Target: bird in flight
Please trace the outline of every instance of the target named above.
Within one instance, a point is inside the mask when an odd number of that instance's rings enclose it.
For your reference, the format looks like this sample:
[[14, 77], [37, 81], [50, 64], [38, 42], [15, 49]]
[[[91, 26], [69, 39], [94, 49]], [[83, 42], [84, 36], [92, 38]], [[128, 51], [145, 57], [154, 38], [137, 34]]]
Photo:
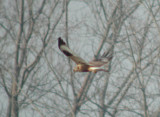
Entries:
[[74, 61], [77, 65], [76, 66], [73, 70], [75, 72], [89, 72], [98, 73], [96, 72], [101, 71], [108, 72], [108, 65], [110, 61], [111, 61], [113, 57], [112, 54], [110, 55], [109, 56], [110, 52], [104, 53], [99, 59], [88, 62], [88, 63], [83, 59], [75, 54], [66, 44], [61, 38], [60, 36], [58, 39], [58, 46], [61, 51], [68, 57]]

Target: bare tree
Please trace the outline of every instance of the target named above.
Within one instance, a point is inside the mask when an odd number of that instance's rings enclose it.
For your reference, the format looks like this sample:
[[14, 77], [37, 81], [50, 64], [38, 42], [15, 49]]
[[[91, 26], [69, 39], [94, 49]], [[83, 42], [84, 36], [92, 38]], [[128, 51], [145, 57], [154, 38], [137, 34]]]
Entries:
[[[144, 0], [132, 0], [128, 1], [122, 0], [90, 0], [79, 1], [73, 0], [60, 0], [48, 1], [44, 0], [40, 1], [24, 0], [19, 1], [7, 1], [11, 4], [9, 10], [6, 10], [8, 6], [3, 0], [4, 8], [1, 10], [0, 25], [1, 38], [0, 43], [0, 58], [0, 87], [0, 91], [5, 93], [8, 97], [8, 107], [2, 106], [0, 108], [2, 117], [6, 114], [2, 111], [7, 108], [6, 115], [8, 117], [12, 116], [15, 117], [23, 115], [30, 116], [42, 116], [60, 117], [64, 116], [69, 117], [79, 117], [83, 116], [88, 117], [125, 117], [147, 117], [158, 116], [160, 108], [159, 100], [160, 98], [159, 62], [160, 44], [159, 37], [160, 33], [159, 20], [160, 13], [159, 0], [150, 1]], [[113, 59], [109, 66], [109, 73], [100, 72], [95, 73], [73, 73], [72, 68], [74, 64], [72, 61], [61, 53], [57, 46], [57, 38], [60, 36], [64, 37], [69, 47], [86, 60], [98, 58], [104, 52], [110, 51], [113, 55]], [[5, 98], [0, 96], [1, 99]]]
[[[148, 84], [150, 80], [144, 78], [142, 74], [146, 73], [147, 70], [152, 69], [153, 66], [156, 67], [152, 62], [158, 57], [159, 44], [153, 47], [153, 49], [151, 45], [156, 43], [149, 43], [151, 30], [152, 25], [155, 18], [151, 19], [151, 13], [143, 15], [145, 17], [139, 17], [142, 21], [137, 18], [138, 13], [142, 10], [149, 10], [143, 8], [145, 2], [140, 0], [134, 1], [134, 5], [130, 2], [125, 2], [121, 0], [113, 1], [101, 1], [94, 1], [90, 2], [86, 1], [86, 3], [91, 9], [95, 19], [95, 26], [91, 26], [90, 24], [85, 24], [87, 27], [89, 33], [90, 30], [90, 35], [96, 35], [102, 39], [95, 47], [97, 48], [96, 52], [95, 57], [98, 57], [102, 51], [105, 51], [111, 47], [114, 54], [114, 58], [111, 64], [111, 69], [110, 73], [106, 74], [100, 73], [95, 75], [93, 74], [87, 74], [83, 80], [78, 80], [82, 76], [72, 76], [69, 82], [68, 87], [71, 85], [71, 89], [72, 90], [68, 89], [69, 93], [63, 90], [68, 103], [70, 112], [67, 116], [77, 116], [78, 113], [88, 116], [97, 115], [99, 112], [98, 116], [102, 117], [107, 116], [113, 116], [128, 115], [127, 112], [136, 116], [144, 116], [148, 117], [152, 112], [148, 110], [148, 102], [149, 98], [146, 92], [146, 88], [150, 89], [150, 86], [146, 84]], [[153, 70], [150, 75], [149, 76], [153, 76]], [[152, 16], [157, 16], [157, 14], [153, 14]], [[157, 27], [155, 30], [159, 28], [156, 22]], [[61, 84], [61, 86], [67, 87], [66, 86]], [[154, 1], [153, 4], [157, 4]], [[106, 45], [109, 47], [107, 49]], [[150, 54], [152, 56], [150, 59]], [[158, 13], [157, 10], [155, 13]], [[66, 73], [65, 78], [66, 80]], [[84, 110], [87, 109], [87, 111]]]
[[[5, 1], [10, 4], [5, 5], [3, 13], [1, 16], [1, 24], [0, 22], [1, 29], [1, 33], [3, 33], [2, 39], [0, 45], [1, 43], [1, 56], [2, 54], [1, 60], [0, 67], [1, 83], [8, 97], [8, 104], [6, 117], [19, 117], [19, 112], [23, 107], [33, 103], [42, 97], [46, 92], [36, 96], [32, 95], [37, 92], [36, 91], [39, 85], [42, 84], [40, 81], [36, 81], [38, 77], [43, 78], [43, 74], [41, 77], [36, 74], [41, 71], [39, 67], [42, 67], [41, 58], [43, 53], [47, 47], [53, 37], [54, 32], [56, 29], [57, 25], [62, 17], [64, 10], [64, 2], [57, 0], [51, 1], [41, 0], [43, 1], [21, 0], [16, 1]], [[28, 84], [27, 81], [31, 81]], [[60, 8], [62, 9], [57, 9]]]
[[[118, 71], [119, 76], [116, 75], [117, 73], [111, 73], [105, 77], [104, 82], [102, 85], [101, 90], [99, 96], [99, 104], [94, 102], [91, 99], [90, 101], [94, 104], [100, 109], [99, 114], [100, 117], [104, 117], [106, 114], [112, 116], [119, 116], [126, 111], [132, 113], [139, 116], [143, 116], [147, 117], [151, 115], [149, 109], [148, 111], [149, 106], [148, 101], [150, 95], [145, 91], [151, 88], [148, 84], [151, 80], [151, 76], [154, 77], [153, 73], [156, 67], [152, 62], [156, 60], [159, 55], [159, 45], [149, 41], [155, 39], [150, 39], [151, 31], [152, 25], [156, 25], [157, 34], [159, 33], [159, 29], [157, 21], [155, 21], [157, 14], [159, 10], [158, 6], [156, 7], [151, 7], [158, 3], [157, 2], [149, 3], [146, 0], [145, 2], [139, 1], [134, 2], [135, 4], [130, 5], [126, 2], [119, 0], [116, 2], [107, 2], [100, 0], [99, 3], [95, 2], [95, 3], [100, 5], [100, 9], [99, 7], [96, 11], [96, 7], [92, 7], [93, 11], [95, 15], [95, 19], [99, 19], [100, 22], [98, 22], [97, 27], [99, 26], [101, 30], [101, 25], [109, 32], [107, 36], [108, 42], [112, 39], [115, 50], [115, 60], [118, 54], [122, 55], [118, 57], [117, 61], [118, 62], [114, 61], [112, 67], [114, 67], [114, 64], [117, 64], [114, 69], [120, 70]], [[146, 12], [145, 10], [149, 11], [143, 16], [145, 17], [140, 17], [140, 20], [144, 18], [143, 23], [138, 21], [137, 17], [138, 9], [141, 5], [141, 9]], [[117, 76], [116, 81], [112, 81], [114, 86], [107, 87], [110, 83], [108, 79], [113, 79], [109, 77], [113, 75]], [[105, 6], [109, 6], [110, 3], [114, 6], [113, 11], [110, 12]], [[127, 90], [135, 90], [133, 85], [137, 85], [135, 94]], [[144, 10], [142, 7], [143, 6], [151, 4], [150, 6]], [[148, 75], [144, 75], [149, 68], [151, 70]], [[134, 104], [130, 108], [128, 101]], [[93, 30], [97, 34], [101, 34], [97, 30]], [[113, 95], [109, 99], [106, 95]], [[129, 65], [126, 67], [123, 65], [124, 63]], [[140, 99], [137, 100], [136, 95], [139, 96]], [[112, 94], [109, 94], [108, 92], [116, 92]], [[102, 34], [102, 36], [105, 37], [106, 33]], [[152, 24], [154, 20], [156, 24]], [[110, 88], [111, 87], [114, 89], [110, 90]], [[152, 47], [152, 44], [156, 46]], [[119, 74], [125, 74], [122, 76]], [[150, 11], [149, 8], [153, 9]], [[129, 100], [136, 100], [136, 104], [135, 101]], [[111, 20], [109, 19], [111, 15]], [[150, 78], [145, 78], [148, 76]], [[154, 14], [153, 10], [154, 8]], [[118, 47], [118, 52], [117, 50]]]

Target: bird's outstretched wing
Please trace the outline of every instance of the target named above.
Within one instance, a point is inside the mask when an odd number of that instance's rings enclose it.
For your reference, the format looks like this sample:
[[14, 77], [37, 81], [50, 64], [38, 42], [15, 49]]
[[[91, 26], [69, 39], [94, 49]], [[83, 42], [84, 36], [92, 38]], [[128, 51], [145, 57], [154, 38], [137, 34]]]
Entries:
[[90, 60], [89, 65], [97, 67], [100, 67], [104, 65], [108, 65], [108, 63], [112, 60], [113, 56], [112, 57], [112, 52], [110, 50], [106, 52], [104, 52], [102, 56], [96, 60], [91, 61]]
[[58, 39], [58, 46], [61, 51], [68, 57], [72, 59], [76, 64], [84, 64], [88, 65], [89, 64], [84, 61], [86, 60], [84, 60], [80, 57], [75, 54], [66, 44], [61, 38], [60, 36]]

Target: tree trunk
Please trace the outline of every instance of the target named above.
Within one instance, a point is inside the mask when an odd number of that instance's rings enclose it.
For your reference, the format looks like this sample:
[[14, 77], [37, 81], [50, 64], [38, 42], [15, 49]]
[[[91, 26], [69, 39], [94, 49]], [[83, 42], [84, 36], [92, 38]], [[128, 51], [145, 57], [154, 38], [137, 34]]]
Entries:
[[18, 101], [18, 96], [12, 96], [12, 100], [11, 113], [12, 117], [18, 117], [19, 115]]
[[[13, 96], [11, 97], [9, 97], [8, 101], [8, 105], [6, 117], [18, 117], [19, 115], [18, 101], [18, 96], [11, 95]], [[12, 91], [14, 92], [13, 89]]]
[[9, 98], [8, 101], [8, 106], [7, 113], [6, 117], [11, 117], [11, 105], [12, 107], [11, 101], [11, 97], [7, 97]]
[[11, 103], [11, 107], [10, 112], [11, 110], [10, 114], [11, 112], [11, 117], [18, 117], [19, 113], [18, 102], [17, 87], [17, 82], [14, 80], [12, 83], [12, 90]]

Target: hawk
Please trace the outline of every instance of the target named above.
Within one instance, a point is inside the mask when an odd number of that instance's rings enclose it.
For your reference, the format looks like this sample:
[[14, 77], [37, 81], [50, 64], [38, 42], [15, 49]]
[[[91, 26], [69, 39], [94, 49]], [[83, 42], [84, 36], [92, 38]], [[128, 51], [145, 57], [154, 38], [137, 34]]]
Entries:
[[61, 38], [60, 36], [58, 39], [58, 46], [61, 51], [68, 57], [74, 61], [77, 65], [73, 70], [75, 72], [89, 72], [98, 73], [96, 72], [101, 71], [108, 72], [108, 65], [111, 60], [112, 60], [112, 54], [110, 55], [109, 56], [109, 52], [103, 54], [99, 59], [95, 60], [92, 61], [87, 63], [85, 60], [75, 54], [66, 44]]

